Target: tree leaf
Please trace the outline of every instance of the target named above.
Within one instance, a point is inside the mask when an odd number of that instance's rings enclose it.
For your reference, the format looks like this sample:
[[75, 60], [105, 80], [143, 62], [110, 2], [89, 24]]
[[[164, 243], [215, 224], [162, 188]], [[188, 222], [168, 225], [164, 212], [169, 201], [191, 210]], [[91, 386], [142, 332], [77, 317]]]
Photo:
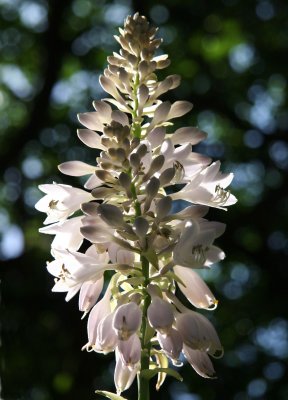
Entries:
[[96, 390], [95, 393], [110, 399], [113, 400], [128, 400], [123, 397], [111, 392], [106, 391]]
[[158, 373], [165, 373], [175, 378], [180, 381], [183, 381], [183, 379], [180, 374], [176, 371], [170, 368], [157, 368], [153, 369], [145, 369], [140, 372], [140, 375], [145, 378], [149, 380], [153, 377]]

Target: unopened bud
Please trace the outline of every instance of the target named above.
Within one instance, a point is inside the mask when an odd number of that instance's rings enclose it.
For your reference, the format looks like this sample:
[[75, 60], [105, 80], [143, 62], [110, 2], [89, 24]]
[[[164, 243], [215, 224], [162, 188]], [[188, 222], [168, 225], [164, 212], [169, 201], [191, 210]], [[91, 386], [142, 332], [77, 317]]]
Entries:
[[167, 196], [159, 200], [156, 204], [156, 212], [157, 218], [161, 220], [162, 219], [167, 216], [167, 215], [170, 211], [172, 206], [172, 201], [171, 197]]
[[154, 158], [151, 163], [150, 167], [148, 171], [143, 178], [143, 182], [144, 181], [150, 178], [156, 172], [160, 170], [164, 164], [165, 160], [165, 158], [161, 153], [160, 155]]
[[119, 176], [119, 181], [120, 185], [126, 189], [126, 191], [129, 187], [130, 189], [131, 183], [131, 179], [129, 175], [127, 173], [121, 172]]
[[147, 313], [148, 319], [151, 326], [158, 331], [162, 333], [166, 333], [171, 328], [174, 321], [174, 317], [172, 305], [159, 297], [153, 297], [151, 303], [148, 308]]
[[108, 183], [115, 183], [116, 179], [115, 178], [112, 174], [107, 171], [101, 170], [97, 170], [96, 172], [95, 170], [95, 175], [102, 181]]
[[138, 306], [134, 302], [130, 302], [130, 303], [119, 306], [115, 312], [113, 320], [113, 327], [116, 331], [117, 335], [120, 340], [127, 340], [132, 334], [136, 333], [140, 326], [142, 316], [142, 312]]
[[175, 168], [168, 168], [162, 172], [159, 178], [160, 184], [161, 188], [162, 187], [168, 184], [172, 184], [172, 182], [171, 182], [175, 175]]
[[145, 237], [147, 233], [149, 228], [149, 224], [145, 218], [141, 217], [137, 217], [134, 222], [133, 226], [133, 230], [138, 237], [143, 238]]
[[81, 206], [81, 210], [82, 210], [84, 214], [91, 216], [97, 216], [98, 214], [98, 208], [99, 204], [95, 202], [88, 202], [86, 203], [82, 203]]
[[140, 158], [138, 154], [136, 153], [132, 153], [130, 156], [130, 163], [132, 167], [134, 170], [138, 170], [140, 166]]
[[121, 227], [125, 224], [121, 210], [117, 207], [113, 205], [109, 204], [100, 204], [98, 208], [98, 214], [102, 219], [104, 221], [109, 225], [116, 228]]
[[138, 148], [136, 153], [137, 153], [141, 160], [147, 153], [147, 146], [145, 144], [141, 144]]

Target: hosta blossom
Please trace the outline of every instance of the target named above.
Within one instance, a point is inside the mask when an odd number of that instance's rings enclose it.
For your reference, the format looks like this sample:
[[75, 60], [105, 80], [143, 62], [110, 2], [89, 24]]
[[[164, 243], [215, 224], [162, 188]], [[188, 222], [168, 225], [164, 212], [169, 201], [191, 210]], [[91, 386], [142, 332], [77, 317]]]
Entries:
[[[93, 102], [94, 111], [79, 114], [78, 118], [83, 127], [77, 131], [80, 142], [97, 152], [96, 163], [88, 164], [80, 160], [65, 160], [58, 169], [66, 175], [86, 178], [83, 189], [57, 183], [44, 184], [39, 187], [44, 194], [34, 207], [48, 215], [40, 232], [54, 236], [51, 246], [52, 259], [47, 265], [47, 270], [54, 278], [53, 292], [65, 292], [67, 302], [79, 292], [79, 309], [87, 319], [87, 342], [82, 348], [90, 352], [103, 353], [115, 352], [115, 367], [114, 378], [117, 394], [127, 390], [138, 375], [139, 400], [149, 399], [149, 379], [157, 373], [157, 390], [162, 385], [167, 374], [179, 375], [168, 367], [170, 362], [179, 368], [184, 358], [201, 377], [210, 378], [216, 376], [210, 357], [220, 357], [223, 352], [219, 337], [210, 321], [200, 313], [201, 309], [212, 310], [219, 303], [198, 273], [199, 269], [210, 268], [226, 256], [214, 242], [225, 230], [225, 224], [204, 219], [210, 207], [225, 209], [237, 201], [228, 189], [233, 173], [221, 173], [219, 162], [197, 152], [194, 147], [208, 136], [200, 128], [187, 126], [174, 130], [174, 121], [192, 110], [192, 104], [186, 101], [162, 101], [160, 96], [180, 85], [179, 75], [171, 75], [159, 81], [156, 72], [167, 67], [170, 62], [167, 55], [154, 55], [162, 41], [156, 37], [157, 29], [150, 26], [145, 17], [136, 14], [125, 19], [124, 27], [116, 38], [121, 47], [120, 52], [108, 57], [108, 66], [100, 77], [100, 83], [108, 97]], [[188, 309], [177, 297], [180, 290], [191, 305], [200, 311]], [[174, 205], [179, 199], [191, 203], [177, 212], [173, 212]], [[97, 391], [113, 399], [116, 395]]]

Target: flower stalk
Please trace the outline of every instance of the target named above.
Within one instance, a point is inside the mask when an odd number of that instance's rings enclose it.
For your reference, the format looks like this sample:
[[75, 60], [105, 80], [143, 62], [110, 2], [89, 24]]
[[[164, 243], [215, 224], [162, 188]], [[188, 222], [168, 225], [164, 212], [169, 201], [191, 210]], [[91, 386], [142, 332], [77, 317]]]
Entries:
[[142, 271], [144, 279], [143, 286], [143, 295], [144, 299], [143, 304], [143, 311], [141, 329], [141, 345], [142, 349], [141, 354], [141, 361], [140, 372], [138, 375], [138, 400], [149, 400], [149, 379], [145, 378], [141, 373], [141, 371], [148, 370], [150, 362], [150, 355], [151, 345], [150, 341], [147, 341], [147, 311], [151, 301], [149, 293], [147, 291], [147, 287], [149, 283], [149, 261], [143, 256], [141, 257], [142, 265]]
[[[179, 75], [171, 75], [158, 82], [157, 70], [167, 67], [170, 62], [167, 55], [154, 55], [162, 41], [155, 37], [157, 30], [150, 26], [146, 18], [136, 13], [125, 20], [124, 27], [116, 38], [121, 47], [120, 52], [108, 57], [108, 65], [100, 79], [101, 86], [111, 97], [92, 102], [96, 111], [79, 114], [78, 119], [85, 128], [78, 130], [78, 138], [93, 151], [97, 150], [95, 166], [78, 161], [67, 161], [59, 166], [60, 171], [71, 176], [88, 176], [83, 190], [57, 183], [41, 185], [40, 189], [46, 194], [35, 206], [38, 210], [46, 213], [45, 227], [40, 229], [42, 233], [55, 235], [51, 248], [53, 259], [46, 268], [56, 279], [52, 291], [67, 292], [66, 302], [79, 292], [79, 309], [87, 316], [88, 343], [82, 349], [105, 354], [114, 351], [116, 360], [114, 380], [118, 397], [130, 387], [137, 375], [138, 387], [138, 400], [149, 400], [149, 380], [157, 374], [156, 387], [158, 391], [168, 375], [181, 380], [180, 375], [169, 364], [179, 367], [181, 354], [185, 357], [195, 371], [202, 377], [213, 378], [215, 373], [210, 357], [216, 358], [224, 352], [212, 323], [200, 313], [190, 310], [178, 300], [177, 295], [180, 290], [195, 309], [216, 309], [217, 301], [196, 270], [210, 267], [224, 258], [225, 253], [213, 243], [225, 230], [224, 224], [204, 218], [210, 207], [224, 209], [237, 201], [227, 189], [234, 175], [220, 173], [220, 163], [194, 151], [192, 147], [206, 138], [206, 134], [196, 127], [184, 127], [174, 131], [172, 120], [185, 114], [193, 108], [187, 101], [162, 102], [161, 95], [181, 84]], [[177, 213], [173, 208], [176, 200], [184, 200], [191, 204]], [[106, 271], [115, 271], [105, 290]], [[84, 254], [80, 249], [84, 239], [90, 244]], [[114, 400], [115, 394], [104, 391], [96, 391]], [[74, 217], [75, 212], [83, 214]]]

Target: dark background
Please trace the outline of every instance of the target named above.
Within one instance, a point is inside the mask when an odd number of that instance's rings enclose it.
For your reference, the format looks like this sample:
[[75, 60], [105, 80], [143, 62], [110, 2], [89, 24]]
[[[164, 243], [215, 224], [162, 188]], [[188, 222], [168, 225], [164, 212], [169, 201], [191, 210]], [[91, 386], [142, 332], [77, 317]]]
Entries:
[[[146, 15], [154, 25], [160, 26], [159, 36], [164, 38], [163, 51], [168, 53], [173, 62], [160, 76], [176, 73], [182, 75], [182, 86], [169, 95], [169, 100], [188, 100], [194, 103], [194, 108], [187, 118], [181, 118], [181, 126], [196, 125], [208, 132], [209, 138], [197, 150], [222, 161], [223, 169], [234, 172], [235, 176], [231, 189], [240, 201], [227, 211], [211, 210], [208, 217], [227, 223], [227, 231], [217, 243], [227, 252], [226, 260], [205, 273], [205, 278], [219, 301], [219, 308], [211, 314], [226, 351], [223, 359], [214, 362], [219, 378], [215, 380], [203, 380], [186, 364], [179, 372], [185, 377], [182, 384], [169, 378], [159, 393], [152, 392], [151, 399], [184, 400], [230, 400], [263, 399], [284, 400], [288, 399], [287, 365], [288, 343], [287, 286], [288, 152], [287, 129], [288, 125], [287, 90], [288, 2], [275, 0], [224, 0], [220, 1], [188, 0], [145, 1], [65, 0], [0, 0], [0, 130], [0, 159], [2, 172], [0, 195], [0, 241], [2, 305], [1, 364], [2, 400], [63, 400], [96, 399], [95, 388], [114, 391], [113, 379], [114, 357], [82, 352], [81, 348], [86, 342], [86, 321], [81, 321], [76, 298], [67, 304], [62, 293], [52, 294], [53, 278], [46, 272], [45, 263], [52, 258], [49, 253], [50, 237], [37, 233], [45, 217], [34, 210], [34, 204], [41, 196], [37, 184], [55, 181], [80, 186], [80, 181], [59, 175], [56, 165], [66, 160], [78, 159], [93, 162], [92, 154], [76, 139], [77, 113], [92, 110], [92, 100], [105, 97], [97, 80], [106, 65], [106, 57], [119, 47], [113, 38], [126, 15], [138, 10]], [[135, 385], [126, 395], [130, 399], [136, 399]]]

